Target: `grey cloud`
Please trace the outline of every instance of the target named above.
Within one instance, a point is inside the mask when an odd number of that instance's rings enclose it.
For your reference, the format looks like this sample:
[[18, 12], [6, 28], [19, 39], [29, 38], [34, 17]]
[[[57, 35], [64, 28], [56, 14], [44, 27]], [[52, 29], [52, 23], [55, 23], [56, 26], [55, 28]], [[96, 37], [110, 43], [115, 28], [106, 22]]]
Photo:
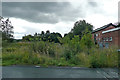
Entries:
[[92, 7], [97, 7], [99, 5], [95, 2], [88, 2], [88, 4]]
[[103, 11], [102, 4], [99, 3], [94, 1], [88, 1], [87, 6], [86, 4], [86, 9], [90, 14], [90, 12], [94, 14], [101, 13], [99, 14], [104, 14], [106, 12]]
[[[75, 9], [69, 2], [3, 2], [2, 5], [2, 11], [3, 17], [12, 17], [21, 18], [31, 22], [42, 23], [53, 23], [51, 24], [58, 23], [60, 21], [73, 21], [77, 19], [75, 18], [81, 17], [81, 18], [85, 17], [85, 14], [83, 14], [87, 11], [82, 7], [81, 6]], [[89, 5], [93, 7], [97, 6], [97, 4], [93, 2], [88, 2], [88, 6]], [[82, 5], [84, 5], [83, 3]]]
[[8, 17], [12, 17], [21, 18], [32, 22], [45, 23], [56, 23], [60, 21], [61, 20], [74, 20], [77, 16], [80, 13], [73, 13], [76, 12], [68, 2], [58, 2], [60, 3], [54, 2], [36, 2], [38, 3], [34, 2], [11, 2], [13, 3], [4, 2], [2, 6], [3, 9], [2, 14], [3, 12], [3, 16]]

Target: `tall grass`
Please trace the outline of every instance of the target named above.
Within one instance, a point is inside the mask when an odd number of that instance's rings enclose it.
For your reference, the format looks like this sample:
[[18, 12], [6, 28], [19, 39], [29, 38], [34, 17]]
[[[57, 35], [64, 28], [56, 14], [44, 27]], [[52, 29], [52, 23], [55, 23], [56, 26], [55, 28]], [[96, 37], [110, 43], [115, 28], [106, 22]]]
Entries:
[[93, 67], [118, 67], [118, 55], [117, 48], [112, 48], [112, 47], [108, 49], [96, 49], [92, 50], [92, 53], [90, 55], [90, 60], [91, 64], [90, 62], [92, 68]]
[[[88, 67], [118, 67], [118, 57], [117, 48], [114, 47], [114, 48], [103, 49], [95, 48], [78, 50], [80, 47], [79, 45], [75, 44], [75, 45], [71, 43], [71, 45], [69, 45], [65, 44], [61, 45], [57, 43], [52, 43], [40, 41], [41, 42], [26, 42], [16, 43], [12, 43], [5, 47], [3, 47], [2, 55], [2, 59], [3, 59], [2, 65], [32, 65], [49, 66], [71, 66]], [[73, 45], [74, 47], [71, 46]]]

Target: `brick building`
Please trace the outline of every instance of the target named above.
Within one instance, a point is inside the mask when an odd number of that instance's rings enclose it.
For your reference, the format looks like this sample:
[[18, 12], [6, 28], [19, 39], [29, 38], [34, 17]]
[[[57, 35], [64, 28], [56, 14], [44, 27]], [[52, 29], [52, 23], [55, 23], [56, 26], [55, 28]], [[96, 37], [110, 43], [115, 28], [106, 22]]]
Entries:
[[120, 39], [120, 27], [117, 26], [112, 24], [111, 22], [110, 24], [108, 24], [104, 26], [94, 30], [92, 33], [92, 37], [94, 40], [95, 44], [97, 44], [101, 47], [108, 47], [112, 45], [114, 45], [118, 47], [120, 47], [120, 41], [119, 43]]

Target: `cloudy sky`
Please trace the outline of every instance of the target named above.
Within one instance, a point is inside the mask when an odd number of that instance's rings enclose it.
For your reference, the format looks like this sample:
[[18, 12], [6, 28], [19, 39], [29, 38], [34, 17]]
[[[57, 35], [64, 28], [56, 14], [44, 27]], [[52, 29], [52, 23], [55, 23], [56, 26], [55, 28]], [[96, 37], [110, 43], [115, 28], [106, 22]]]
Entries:
[[2, 2], [2, 16], [6, 18], [10, 18], [11, 21], [13, 26], [14, 26], [14, 36], [16, 39], [20, 39], [26, 34], [34, 34], [35, 32], [40, 33], [43, 31], [50, 30], [50, 32], [58, 32], [62, 34], [63, 35], [66, 33], [70, 32], [70, 31], [73, 27], [74, 23], [79, 20], [86, 20], [86, 21], [94, 26], [94, 29], [98, 28], [104, 25], [111, 23], [116, 23], [118, 20], [118, 1], [120, 0], [74, 0], [67, 0], [63, 2], [59, 0], [60, 1], [48, 2], [27, 2]]

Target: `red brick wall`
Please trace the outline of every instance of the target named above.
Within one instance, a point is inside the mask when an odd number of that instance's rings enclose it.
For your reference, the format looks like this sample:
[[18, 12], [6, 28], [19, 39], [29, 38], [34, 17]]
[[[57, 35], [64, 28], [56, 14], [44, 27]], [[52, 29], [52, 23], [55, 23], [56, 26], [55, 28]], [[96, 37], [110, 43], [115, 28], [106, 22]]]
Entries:
[[107, 42], [111, 45], [115, 45], [120, 47], [120, 42], [119, 44], [120, 37], [119, 32], [120, 34], [120, 30], [115, 30], [117, 31], [108, 32], [103, 34], [102, 36], [103, 38], [107, 38], [112, 37], [112, 41], [105, 41], [103, 42]]
[[[118, 35], [120, 32], [120, 31], [115, 31], [103, 34], [101, 33], [104, 31], [109, 30], [115, 28], [114, 26], [110, 26], [102, 30], [98, 31], [94, 33], [92, 33], [92, 37], [94, 40], [94, 34], [98, 34], [98, 36], [96, 36], [97, 42], [103, 42], [103, 38], [108, 37], [114, 37], [112, 39], [114, 40], [112, 41], [108, 41], [109, 44], [119, 45], [120, 47], [120, 41], [119, 43], [120, 37], [120, 35]], [[100, 37], [100, 41], [99, 39]], [[118, 32], [119, 32], [119, 33], [118, 34]], [[119, 36], [119, 37], [118, 38], [118, 36]]]
[[115, 28], [114, 26], [110, 26], [106, 28], [103, 30], [104, 31]]

